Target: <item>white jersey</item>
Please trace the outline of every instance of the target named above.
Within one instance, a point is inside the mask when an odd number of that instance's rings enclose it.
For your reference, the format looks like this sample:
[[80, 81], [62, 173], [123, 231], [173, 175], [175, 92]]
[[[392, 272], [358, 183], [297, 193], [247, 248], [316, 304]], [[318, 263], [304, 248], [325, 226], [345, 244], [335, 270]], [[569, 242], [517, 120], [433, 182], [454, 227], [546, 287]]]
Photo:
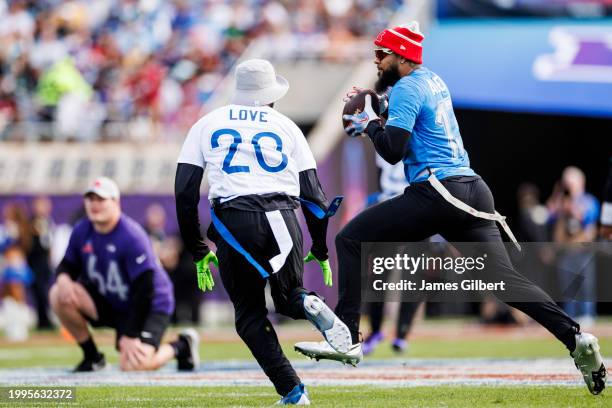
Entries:
[[207, 169], [210, 189], [208, 198], [232, 199], [239, 196], [255, 194], [282, 193], [296, 197], [300, 195], [299, 172], [316, 168], [316, 163], [303, 133], [294, 122], [273, 108], [236, 105], [229, 105], [217, 109], [204, 116], [190, 129], [177, 162], [195, 165]]
[[380, 180], [381, 194], [379, 201], [383, 201], [401, 194], [409, 184], [406, 178], [404, 167], [404, 163], [401, 161], [393, 165], [385, 161], [380, 155], [376, 154], [376, 164], [381, 170]]

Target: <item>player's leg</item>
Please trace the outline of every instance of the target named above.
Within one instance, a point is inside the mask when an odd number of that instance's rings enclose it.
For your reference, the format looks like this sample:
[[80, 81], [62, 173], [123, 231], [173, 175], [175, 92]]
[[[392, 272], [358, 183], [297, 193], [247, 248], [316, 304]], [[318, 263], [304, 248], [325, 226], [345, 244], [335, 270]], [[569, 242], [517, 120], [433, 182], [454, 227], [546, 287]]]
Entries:
[[341, 230], [335, 240], [338, 259], [339, 277], [339, 300], [335, 310], [336, 314], [349, 327], [352, 345], [348, 352], [342, 353], [335, 351], [324, 342], [302, 342], [295, 345], [295, 350], [314, 359], [331, 359], [355, 365], [362, 359], [362, 348], [359, 340], [359, 327], [361, 303], [361, 242], [393, 242], [420, 241], [436, 233], [444, 222], [444, 208], [439, 205], [434, 194], [425, 187], [423, 183], [416, 183], [405, 189], [403, 194], [369, 208], [358, 215]]
[[[306, 319], [303, 303], [304, 297], [309, 293], [303, 286], [303, 239], [301, 229], [294, 211], [292, 210], [284, 210], [280, 212], [285, 227], [292, 242], [292, 248], [286, 258], [283, 266], [275, 273], [268, 278], [271, 290], [271, 294], [274, 304], [276, 313], [284, 315], [293, 319]], [[267, 235], [271, 241], [268, 245], [275, 248], [280, 247], [276, 241], [277, 231], [276, 235], [271, 228]]]
[[60, 297], [60, 292], [57, 281], [51, 288], [49, 294], [49, 301], [53, 311], [58, 317], [61, 323], [77, 342], [82, 350], [84, 355], [82, 362], [74, 369], [78, 372], [83, 371], [96, 371], [104, 368], [106, 364], [103, 354], [99, 352], [89, 329], [88, 322], [96, 322], [100, 321], [100, 315], [98, 311], [102, 308], [102, 299], [99, 299], [99, 305], [97, 305], [91, 292], [78, 282], [70, 281], [66, 281], [61, 283], [71, 285], [75, 295], [75, 303], [69, 303]]
[[[207, 234], [217, 247], [217, 254], [222, 282], [234, 306], [236, 331], [248, 347], [260, 366], [271, 381], [279, 395], [284, 397], [301, 384], [300, 379], [283, 352], [274, 329], [267, 317], [264, 288], [267, 282], [250, 263], [230, 246], [226, 242], [211, 224]], [[219, 218], [241, 244], [255, 257], [259, 257], [259, 253], [252, 249], [260, 247], [262, 251], [267, 247], [268, 235], [262, 232], [262, 227], [267, 221], [264, 213], [242, 211], [229, 209], [216, 212]]]
[[[199, 367], [199, 336], [194, 329], [188, 329], [183, 331], [178, 337], [178, 339], [170, 343], [160, 344], [164, 334], [170, 322], [170, 316], [162, 313], [152, 313], [146, 318], [139, 336], [140, 344], [141, 358], [136, 361], [130, 359], [128, 355], [124, 350], [120, 350], [120, 368], [124, 371], [143, 371], [156, 370], [176, 358], [178, 362], [178, 369], [184, 371], [189, 371]], [[120, 331], [117, 336], [122, 336]]]
[[153, 345], [142, 343], [141, 348], [143, 355], [142, 359], [139, 361], [131, 361], [126, 353], [120, 351], [120, 369], [123, 371], [149, 371], [158, 369], [176, 357], [176, 352], [172, 345], [167, 343], [161, 345], [156, 349]]
[[595, 314], [595, 303], [591, 301], [596, 297], [596, 278], [595, 255], [587, 251], [576, 249], [562, 255], [558, 264], [558, 277], [561, 287], [568, 288], [575, 284], [578, 280], [580, 283], [579, 287], [573, 298], [581, 300], [569, 299], [563, 303], [563, 308], [566, 313], [577, 320], [583, 327], [592, 325]]
[[59, 289], [57, 283], [52, 286], [49, 293], [49, 299], [53, 310], [60, 320], [62, 324], [75, 339], [79, 343], [90, 337], [90, 332], [86, 316], [94, 320], [98, 319], [97, 311], [93, 300], [85, 288], [79, 282], [71, 282], [70, 284], [73, 288], [76, 299], [76, 303], [68, 303], [59, 297]]
[[413, 320], [421, 303], [419, 302], [402, 302], [399, 309], [396, 330], [396, 336], [392, 343], [392, 347], [394, 351], [400, 353], [405, 351], [407, 347], [407, 342], [406, 338], [411, 330]]
[[[377, 302], [371, 302], [366, 305], [371, 330], [369, 335], [364, 340], [362, 346], [364, 356], [365, 355], [371, 354], [384, 339], [384, 335], [382, 331], [383, 317], [383, 313], [385, 308], [384, 293], [382, 293], [383, 301]], [[380, 256], [388, 256], [392, 257], [401, 252], [401, 248], [389, 248], [388, 253], [381, 253]], [[372, 259], [369, 259], [369, 263], [371, 263]], [[374, 275], [371, 280], [375, 279]], [[369, 283], [371, 286], [372, 282]]]
[[42, 265], [33, 265], [32, 268], [34, 272], [34, 278], [32, 286], [33, 297], [34, 297], [36, 304], [36, 310], [38, 318], [37, 327], [39, 329], [49, 329], [53, 327], [49, 319], [48, 310], [49, 308], [48, 293], [50, 277], [52, 274], [50, 268], [44, 260]]
[[139, 360], [131, 360], [126, 352], [119, 352], [119, 366], [122, 371], [147, 371], [156, 370], [164, 365], [169, 361], [174, 358], [174, 350], [170, 345], [166, 344], [163, 345], [158, 349], [148, 344], [142, 343], [140, 346], [140, 355]]
[[[483, 279], [491, 282], [504, 280], [506, 289], [504, 292], [493, 292], [499, 299], [523, 312], [542, 325], [566, 346], [581, 371], [590, 391], [595, 394], [601, 392], [605, 386], [606, 373], [595, 337], [587, 333], [580, 333], [580, 326], [568, 315], [540, 288], [515, 270], [510, 260], [499, 231], [494, 222], [474, 217], [468, 215], [463, 221], [444, 232], [443, 236], [449, 241], [462, 242], [479, 242], [480, 251], [484, 250], [487, 254], [487, 276]], [[452, 194], [476, 209], [490, 213], [494, 212], [494, 204], [492, 194], [484, 181], [476, 180], [468, 189], [463, 186], [456, 189], [447, 187]], [[510, 301], [513, 299], [530, 299], [522, 302]]]
[[[515, 270], [513, 266], [501, 237], [500, 231], [494, 221], [474, 217], [457, 209], [452, 210], [457, 212], [456, 222], [445, 229], [442, 235], [450, 242], [478, 242], [478, 250], [487, 252], [487, 275], [481, 278], [492, 282], [503, 280], [506, 284], [506, 292], [494, 293], [497, 297], [527, 314], [550, 331], [572, 351], [575, 347], [575, 335], [579, 330], [579, 325], [572, 319], [541, 289]], [[448, 190], [457, 198], [478, 210], [491, 213], [495, 211], [493, 198], [487, 184], [481, 179], [466, 183], [445, 183]], [[516, 299], [529, 299], [529, 302], [507, 302], [507, 296]]]
[[381, 330], [383, 321], [383, 315], [385, 304], [384, 302], [372, 302], [367, 304], [371, 332], [365, 339], [362, 346], [364, 356], [372, 353], [379, 343], [384, 339], [384, 335]]
[[167, 363], [172, 360], [176, 357], [176, 353], [174, 347], [167, 343], [160, 345], [156, 351], [153, 346], [145, 343], [145, 346], [149, 347], [154, 349], [155, 351], [149, 365], [148, 370], [155, 370], [163, 366]]
[[335, 241], [338, 259], [339, 277], [339, 299], [336, 309], [336, 313], [348, 326], [351, 331], [353, 344], [357, 344], [359, 340], [359, 325], [361, 301], [361, 242], [415, 242], [420, 241], [436, 233], [444, 221], [440, 206], [432, 192], [422, 183], [416, 183], [407, 188], [403, 194], [369, 208], [358, 215], [343, 228], [337, 236]]
[[369, 305], [369, 313], [371, 332], [374, 333], [380, 332], [382, 327], [385, 302], [371, 302]]
[[277, 312], [295, 319], [308, 319], [321, 333], [325, 339], [333, 349], [343, 352], [347, 352], [351, 345], [350, 333], [347, 327], [325, 303], [323, 299], [303, 288], [303, 247], [301, 230], [294, 210], [283, 210], [271, 215], [277, 217], [275, 221], [270, 220], [271, 233], [267, 236], [272, 238], [271, 246], [281, 248], [278, 239], [283, 239], [283, 233], [286, 241], [292, 240], [291, 249], [282, 267], [269, 278], [271, 292]]

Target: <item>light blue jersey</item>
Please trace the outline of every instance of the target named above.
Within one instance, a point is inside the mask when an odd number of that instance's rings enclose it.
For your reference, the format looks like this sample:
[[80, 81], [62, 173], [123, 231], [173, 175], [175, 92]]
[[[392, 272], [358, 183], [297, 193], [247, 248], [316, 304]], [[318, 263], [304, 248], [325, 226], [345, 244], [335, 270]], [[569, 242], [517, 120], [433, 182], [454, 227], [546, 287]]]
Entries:
[[398, 127], [411, 132], [408, 144], [408, 153], [404, 160], [406, 178], [412, 183], [426, 180], [428, 176], [427, 168], [434, 170], [438, 180], [454, 176], [472, 176], [476, 174], [470, 167], [468, 155], [464, 148], [457, 121], [453, 109], [449, 90], [441, 78], [425, 67], [421, 67], [410, 74], [402, 78], [393, 86], [390, 95], [387, 125]]

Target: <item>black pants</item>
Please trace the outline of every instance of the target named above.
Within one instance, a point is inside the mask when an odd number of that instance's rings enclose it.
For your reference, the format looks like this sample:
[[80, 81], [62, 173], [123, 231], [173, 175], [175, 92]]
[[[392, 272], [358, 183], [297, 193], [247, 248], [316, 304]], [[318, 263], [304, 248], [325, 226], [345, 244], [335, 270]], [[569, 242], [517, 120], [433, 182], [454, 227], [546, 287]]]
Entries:
[[[439, 232], [449, 242], [485, 242], [487, 246], [488, 259], [487, 264], [495, 276], [491, 276], [491, 280], [505, 280], [508, 293], [520, 294], [520, 298], [533, 300], [529, 302], [506, 302], [511, 306], [521, 310], [542, 325], [563, 342], [571, 352], [575, 347], [575, 335], [579, 330], [579, 325], [557, 306], [547, 294], [515, 270], [512, 265], [495, 222], [475, 217], [451, 205], [427, 181], [408, 186], [403, 194], [365, 210], [344, 227], [336, 237], [336, 244], [339, 266], [339, 300], [335, 313], [349, 326], [354, 344], [358, 341], [361, 298], [360, 259], [360, 242], [417, 242]], [[493, 213], [494, 203], [492, 195], [486, 183], [480, 177], [454, 177], [443, 180], [443, 184], [453, 196], [478, 210]]]
[[[412, 321], [421, 302], [401, 302], [398, 314], [395, 337], [398, 339], [405, 339], [411, 329]], [[368, 310], [370, 321], [370, 323], [372, 334], [380, 331], [382, 327], [385, 301], [381, 301], [379, 302], [372, 302], [368, 304]], [[404, 252], [404, 245], [400, 245], [399, 247], [391, 247], [387, 248], [381, 253], [378, 255], [389, 257], [395, 256], [395, 254]]]
[[245, 211], [229, 208], [216, 211], [217, 216], [246, 251], [250, 253], [264, 269], [271, 273], [267, 281], [245, 258], [231, 247], [219, 234], [212, 224], [208, 231], [209, 238], [216, 244], [221, 278], [235, 309], [235, 322], [237, 333], [246, 344], [261, 367], [274, 385], [280, 395], [285, 396], [297, 385], [301, 383], [300, 379], [283, 352], [274, 329], [267, 317], [264, 288], [269, 280], [276, 312], [295, 319], [305, 319], [303, 304], [303, 296], [308, 292], [302, 287], [303, 281], [302, 234], [294, 210], [280, 210], [294, 245], [282, 268], [272, 275], [269, 260], [280, 252], [277, 242], [264, 212]]
[[[410, 331], [413, 319], [420, 304], [420, 302], [401, 302], [397, 322], [395, 338], [398, 339], [405, 339], [409, 332]], [[384, 302], [373, 302], [369, 304], [369, 314], [372, 333], [380, 332], [383, 322]]]
[[[128, 317], [125, 311], [115, 310], [104, 296], [100, 294], [96, 286], [90, 283], [81, 282], [91, 298], [94, 304], [98, 317], [97, 321], [86, 315], [83, 315], [93, 327], [110, 327], [115, 329], [115, 348], [119, 351], [119, 339], [126, 334], [128, 322]], [[165, 332], [170, 322], [171, 317], [167, 314], [158, 312], [151, 312], [141, 323], [139, 339], [144, 343], [150, 345], [158, 350]], [[147, 336], [142, 335], [148, 332]]]
[[48, 295], [51, 278], [53, 274], [48, 264], [48, 258], [39, 259], [30, 260], [30, 265], [34, 273], [34, 281], [32, 287], [32, 292], [35, 300], [38, 319], [37, 328], [40, 329], [47, 329], [53, 327], [48, 315], [49, 305]]

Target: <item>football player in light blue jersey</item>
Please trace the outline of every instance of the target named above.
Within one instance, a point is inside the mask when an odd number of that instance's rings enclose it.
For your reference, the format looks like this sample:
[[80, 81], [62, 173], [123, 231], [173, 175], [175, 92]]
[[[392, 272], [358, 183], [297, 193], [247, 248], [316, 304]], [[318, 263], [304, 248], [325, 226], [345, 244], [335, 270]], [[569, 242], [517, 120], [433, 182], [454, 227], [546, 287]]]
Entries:
[[411, 182], [425, 181], [429, 175], [427, 169], [432, 167], [437, 170], [436, 175], [440, 180], [452, 176], [475, 176], [474, 172], [470, 167], [468, 155], [464, 148], [458, 124], [453, 111], [450, 93], [446, 85], [440, 77], [425, 67], [421, 67], [408, 75], [403, 77], [392, 87], [389, 98], [389, 109], [387, 125], [406, 130], [411, 133], [407, 147], [407, 154], [403, 159], [407, 179]]
[[359, 338], [359, 326], [362, 290], [360, 276], [361, 244], [365, 242], [417, 242], [438, 233], [449, 242], [473, 242], [472, 249], [488, 255], [486, 267], [478, 277], [489, 282], [505, 282], [505, 290], [491, 291], [501, 300], [525, 313], [545, 327], [567, 347], [592, 394], [599, 394], [605, 387], [606, 373], [596, 336], [581, 332], [579, 324], [569, 316], [544, 292], [514, 269], [495, 222], [500, 224], [515, 245], [520, 248], [503, 217], [495, 211], [493, 197], [486, 183], [470, 167], [468, 156], [463, 146], [449, 91], [440, 77], [422, 65], [422, 44], [424, 37], [415, 21], [407, 25], [387, 29], [381, 32], [375, 41], [375, 63], [379, 72], [375, 89], [380, 93], [391, 87], [387, 120], [385, 126], [373, 109], [371, 95], [365, 96], [364, 111], [342, 117], [350, 123], [345, 130], [352, 136], [367, 135], [373, 143], [378, 154], [391, 164], [403, 161], [410, 186], [400, 195], [369, 208], [358, 215], [341, 230], [336, 239], [339, 273], [339, 299], [335, 312], [347, 325], [351, 333], [352, 345], [348, 353], [339, 353], [324, 343], [303, 342], [296, 345], [296, 350], [310, 357], [359, 362], [363, 351]]

